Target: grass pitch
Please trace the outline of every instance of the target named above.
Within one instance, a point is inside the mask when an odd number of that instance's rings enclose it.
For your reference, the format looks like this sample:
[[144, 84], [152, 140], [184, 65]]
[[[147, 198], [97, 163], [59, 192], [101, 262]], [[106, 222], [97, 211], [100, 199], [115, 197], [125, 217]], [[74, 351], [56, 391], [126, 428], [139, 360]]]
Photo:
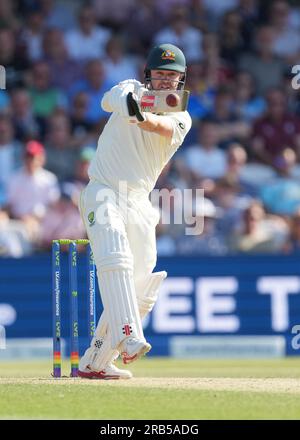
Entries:
[[[66, 378], [58, 379], [51, 378], [51, 362], [1, 362], [0, 367], [0, 419], [95, 419], [99, 420], [112, 419], [142, 419], [155, 420], [160, 419], [175, 420], [192, 419], [196, 420], [209, 419], [217, 420], [248, 419], [300, 419], [300, 359], [296, 358], [273, 360], [184, 360], [148, 357], [129, 366], [135, 378], [125, 381], [103, 381]], [[67, 375], [69, 364], [65, 361], [63, 373]]]

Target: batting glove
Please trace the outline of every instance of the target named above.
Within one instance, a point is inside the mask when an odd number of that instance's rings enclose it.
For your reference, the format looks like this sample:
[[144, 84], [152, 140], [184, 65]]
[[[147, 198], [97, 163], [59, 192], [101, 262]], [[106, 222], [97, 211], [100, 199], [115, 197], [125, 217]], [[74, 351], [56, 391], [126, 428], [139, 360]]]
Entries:
[[144, 115], [140, 110], [137, 100], [136, 95], [135, 95], [131, 92], [130, 91], [127, 95], [127, 104], [129, 116], [131, 117], [129, 121], [133, 123], [137, 123], [142, 122], [146, 119]]

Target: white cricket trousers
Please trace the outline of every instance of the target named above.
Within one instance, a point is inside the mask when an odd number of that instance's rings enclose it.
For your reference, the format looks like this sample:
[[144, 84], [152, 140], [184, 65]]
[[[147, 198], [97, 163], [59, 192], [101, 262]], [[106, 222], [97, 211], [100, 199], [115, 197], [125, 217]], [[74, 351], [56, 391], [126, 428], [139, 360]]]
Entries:
[[[118, 194], [108, 187], [92, 179], [81, 194], [80, 209], [91, 245], [97, 269], [98, 282], [105, 315], [110, 333], [111, 349], [118, 349], [125, 337], [130, 336], [144, 339], [138, 304], [138, 297], [143, 296], [148, 280], [156, 264], [157, 255], [156, 248], [155, 228], [159, 220], [159, 215], [157, 210], [153, 208], [146, 193], [130, 193], [129, 199], [118, 199]], [[99, 321], [99, 325], [103, 315]]]

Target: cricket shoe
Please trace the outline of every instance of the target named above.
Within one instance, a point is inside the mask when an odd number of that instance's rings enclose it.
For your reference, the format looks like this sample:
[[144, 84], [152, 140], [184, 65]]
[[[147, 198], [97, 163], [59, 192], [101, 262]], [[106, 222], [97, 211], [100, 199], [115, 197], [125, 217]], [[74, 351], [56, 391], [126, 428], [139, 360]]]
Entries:
[[124, 364], [128, 364], [136, 360], [150, 351], [151, 347], [151, 345], [144, 340], [140, 340], [135, 338], [130, 337], [132, 338], [127, 338], [123, 343], [123, 345], [121, 351], [121, 356]]
[[109, 380], [129, 379], [132, 378], [132, 374], [130, 371], [117, 368], [113, 363], [108, 363], [105, 368], [101, 372], [93, 371], [89, 366], [85, 367], [85, 371], [78, 370], [78, 376], [82, 378], [92, 379]]

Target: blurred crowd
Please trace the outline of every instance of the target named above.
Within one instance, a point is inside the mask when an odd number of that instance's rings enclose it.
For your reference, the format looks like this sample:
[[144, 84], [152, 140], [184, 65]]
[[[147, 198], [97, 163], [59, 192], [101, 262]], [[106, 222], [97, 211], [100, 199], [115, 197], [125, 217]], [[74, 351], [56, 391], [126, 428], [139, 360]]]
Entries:
[[[199, 212], [204, 218], [203, 232], [199, 235], [186, 235], [182, 224], [160, 222], [157, 228], [158, 255], [222, 255], [238, 253], [291, 253], [300, 251], [300, 98], [293, 66], [300, 64], [300, 2], [280, 0], [96, 0], [92, 1], [16, 0], [0, 0], [0, 65], [5, 66], [6, 88], [0, 91], [0, 255], [19, 257], [48, 249], [55, 238], [78, 238], [86, 236], [78, 209], [80, 191], [88, 181], [88, 167], [97, 146], [97, 140], [109, 116], [99, 105], [104, 92], [117, 83], [128, 78], [143, 80], [145, 57], [154, 43], [173, 43], [184, 50], [188, 64], [186, 89], [190, 90], [189, 111], [194, 123], [183, 145], [176, 153], [159, 178], [157, 189], [203, 189], [205, 197], [200, 210], [194, 210], [194, 221]], [[172, 199], [174, 211], [180, 205], [175, 195]], [[200, 202], [195, 195], [193, 206]]]

